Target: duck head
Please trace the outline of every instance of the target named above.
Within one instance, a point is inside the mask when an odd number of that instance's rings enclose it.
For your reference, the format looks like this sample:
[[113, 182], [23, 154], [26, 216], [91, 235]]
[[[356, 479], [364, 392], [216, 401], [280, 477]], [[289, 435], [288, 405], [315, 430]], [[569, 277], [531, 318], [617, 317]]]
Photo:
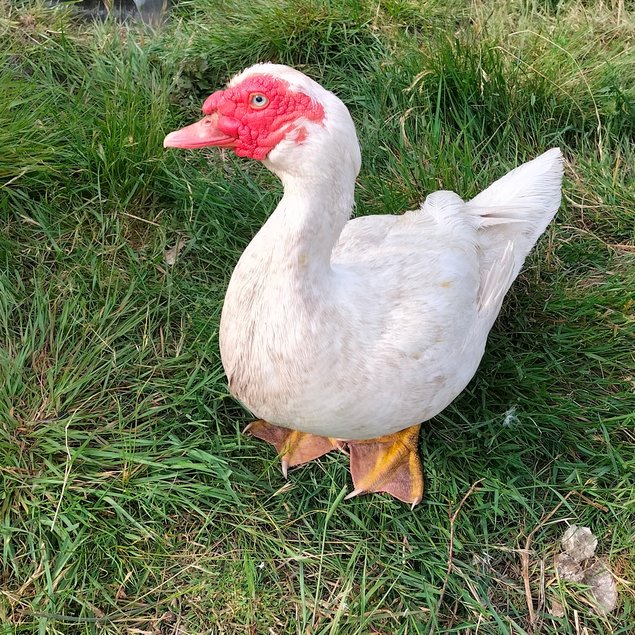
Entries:
[[347, 165], [356, 176], [361, 163], [359, 146], [353, 122], [346, 107], [336, 96], [302, 73], [287, 66], [267, 63], [254, 65], [233, 78], [226, 89], [215, 92], [206, 99], [202, 108], [204, 116], [200, 121], [168, 134], [164, 141], [164, 147], [197, 149], [210, 146], [233, 149], [237, 155], [261, 161], [284, 180], [284, 176], [310, 173], [317, 167], [326, 171], [330, 168], [342, 169]]

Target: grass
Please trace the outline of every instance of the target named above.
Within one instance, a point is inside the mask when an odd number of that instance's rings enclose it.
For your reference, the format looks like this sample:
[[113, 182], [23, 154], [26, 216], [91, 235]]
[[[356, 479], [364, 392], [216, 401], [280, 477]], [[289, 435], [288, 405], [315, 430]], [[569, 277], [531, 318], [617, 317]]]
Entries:
[[[3, 0], [0, 6], [0, 434], [0, 634], [12, 633], [338, 633], [630, 633], [635, 619], [634, 595], [635, 227], [635, 15], [629, 2], [472, 2], [333, 0], [222, 2], [195, 0], [178, 4], [169, 24], [156, 35], [120, 25], [79, 22], [71, 11]], [[285, 484], [272, 450], [239, 433], [250, 417], [228, 395], [217, 347], [218, 319], [227, 282], [234, 262], [281, 195], [276, 180], [259, 166], [217, 152], [169, 153], [160, 147], [165, 132], [194, 119], [202, 99], [249, 63], [268, 60], [296, 65], [339, 94], [351, 109], [365, 150], [357, 197], [358, 213], [399, 213], [441, 187], [468, 197], [521, 161], [559, 144], [567, 157], [563, 207], [509, 295], [476, 378], [449, 408], [424, 426], [421, 450], [426, 469], [427, 495], [416, 511], [381, 496], [342, 501], [350, 485], [345, 457], [334, 455], [294, 471]], [[620, 586], [618, 609], [598, 617], [584, 588], [557, 580], [552, 565], [564, 527], [573, 522], [591, 527]], [[187, 244], [174, 265], [167, 265], [164, 252], [183, 239]], [[564, 618], [548, 614], [554, 598], [565, 604]], [[526, 583], [536, 618], [531, 624]]]

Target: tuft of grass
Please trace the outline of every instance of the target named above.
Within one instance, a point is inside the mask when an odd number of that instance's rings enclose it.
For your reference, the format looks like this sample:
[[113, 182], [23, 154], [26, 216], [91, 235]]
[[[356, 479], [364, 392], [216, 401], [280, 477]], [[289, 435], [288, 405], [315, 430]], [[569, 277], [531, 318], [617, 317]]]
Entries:
[[[635, 18], [628, 4], [572, 0], [548, 3], [333, 0], [222, 2], [194, 0], [177, 4], [169, 24], [156, 34], [131, 25], [81, 22], [71, 11], [32, 3], [0, 3], [0, 514], [0, 633], [310, 633], [314, 634], [419, 633], [630, 633], [635, 619], [633, 551], [635, 380], [634, 114]], [[507, 299], [476, 378], [449, 408], [424, 426], [421, 448], [427, 479], [426, 498], [414, 511], [380, 495], [344, 502], [349, 485], [346, 457], [333, 455], [294, 471], [285, 483], [271, 449], [239, 432], [250, 417], [228, 395], [216, 341], [224, 291], [235, 261], [281, 195], [279, 183], [260, 167], [218, 152], [175, 153], [162, 150], [163, 134], [196, 116], [202, 98], [244, 67], [259, 60], [296, 65], [342, 97], [358, 125], [364, 161], [358, 184], [357, 213], [401, 213], [438, 188], [454, 189], [466, 199], [519, 163], [556, 144], [567, 157], [563, 207]], [[619, 581], [619, 608], [604, 617], [595, 613], [586, 590], [557, 579], [552, 563], [565, 525], [589, 525], [599, 539], [598, 550]], [[185, 246], [172, 266], [164, 256], [177, 242]], [[562, 618], [549, 614], [554, 599], [566, 608]], [[530, 622], [527, 587], [537, 622]], [[521, 559], [531, 534], [527, 567]]]

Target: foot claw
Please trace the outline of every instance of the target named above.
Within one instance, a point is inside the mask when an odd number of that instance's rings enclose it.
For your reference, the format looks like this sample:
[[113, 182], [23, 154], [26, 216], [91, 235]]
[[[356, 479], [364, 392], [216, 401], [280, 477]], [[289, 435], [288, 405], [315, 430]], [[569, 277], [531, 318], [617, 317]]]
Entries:
[[344, 500], [349, 500], [365, 492], [362, 489], [356, 488], [344, 497]]

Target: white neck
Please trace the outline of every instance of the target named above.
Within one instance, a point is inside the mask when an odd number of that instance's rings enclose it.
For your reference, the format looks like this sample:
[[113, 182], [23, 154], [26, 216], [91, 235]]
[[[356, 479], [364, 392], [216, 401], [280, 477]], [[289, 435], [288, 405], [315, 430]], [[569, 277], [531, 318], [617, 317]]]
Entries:
[[304, 123], [309, 138], [303, 143], [295, 142], [293, 135], [279, 143], [263, 163], [280, 178], [284, 187], [284, 194], [279, 204], [259, 233], [252, 254], [258, 253], [261, 265], [272, 275], [298, 281], [298, 292], [307, 287], [315, 287], [330, 277], [332, 251], [353, 210], [355, 181], [360, 168], [361, 156], [353, 122], [343, 103], [326, 91], [321, 100], [329, 104], [327, 110], [328, 115], [324, 123]]
[[332, 251], [344, 226], [351, 216], [354, 203], [355, 176], [346, 170], [337, 169], [337, 166], [331, 166], [317, 175], [283, 175], [284, 194], [279, 204], [267, 223], [275, 227], [275, 251], [289, 267], [297, 266], [312, 273], [325, 272], [329, 269]]

